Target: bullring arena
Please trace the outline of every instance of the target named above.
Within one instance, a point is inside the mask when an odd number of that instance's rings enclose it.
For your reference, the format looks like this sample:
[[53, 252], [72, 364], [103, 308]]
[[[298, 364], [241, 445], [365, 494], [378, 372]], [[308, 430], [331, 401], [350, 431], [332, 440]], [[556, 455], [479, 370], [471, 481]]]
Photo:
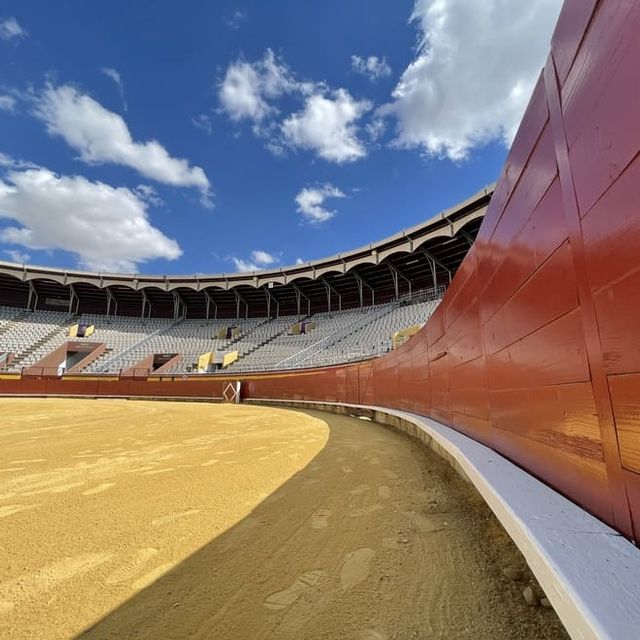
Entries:
[[380, 241], [316, 261], [233, 274], [151, 275], [96, 272], [0, 262], [0, 638], [169, 638], [404, 640], [414, 638], [628, 640], [640, 637], [640, 302], [640, 140], [637, 71], [640, 58], [640, 4], [610, 0], [566, 0], [548, 56], [498, 182], [424, 222]]
[[145, 401], [57, 399], [5, 399], [0, 403], [4, 417], [0, 438], [3, 544], [12, 551], [0, 575], [0, 635], [4, 638], [130, 637], [327, 638], [408, 638], [425, 636], [468, 638], [566, 638], [552, 609], [527, 607], [520, 591], [529, 585], [541, 593], [523, 559], [481, 499], [436, 456], [403, 435], [371, 422], [324, 413], [264, 407]]

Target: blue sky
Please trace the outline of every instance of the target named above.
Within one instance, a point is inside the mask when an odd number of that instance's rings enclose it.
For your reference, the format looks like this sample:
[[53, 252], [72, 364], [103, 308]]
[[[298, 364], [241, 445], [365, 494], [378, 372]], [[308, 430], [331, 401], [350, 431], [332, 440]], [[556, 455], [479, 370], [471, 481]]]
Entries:
[[467, 197], [498, 177], [514, 132], [544, 60], [560, 0], [533, 0], [525, 6], [516, 0], [407, 0], [360, 2], [122, 2], [8, 2], [0, 7], [0, 258], [63, 267], [151, 273], [205, 273], [271, 267], [319, 258], [375, 241], [421, 221]]

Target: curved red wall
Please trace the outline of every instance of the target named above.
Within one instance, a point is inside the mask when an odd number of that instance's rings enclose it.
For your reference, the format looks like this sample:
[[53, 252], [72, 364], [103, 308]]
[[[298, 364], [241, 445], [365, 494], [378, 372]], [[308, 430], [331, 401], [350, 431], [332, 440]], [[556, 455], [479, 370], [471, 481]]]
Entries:
[[[317, 370], [243, 377], [245, 397], [340, 401], [397, 407], [435, 418], [489, 445], [544, 480], [628, 536], [640, 541], [640, 154], [640, 3], [633, 0], [566, 0], [552, 43], [552, 50], [536, 88], [477, 239], [453, 281], [444, 300], [425, 328], [397, 351], [374, 361]], [[0, 380], [0, 392], [23, 392], [205, 396], [221, 396], [222, 379], [190, 381]]]
[[244, 383], [249, 396], [353, 401], [402, 408], [435, 418], [491, 446], [546, 481], [630, 537], [640, 537], [640, 217], [640, 2], [572, 0], [565, 3], [552, 43], [552, 49], [518, 133], [478, 237], [441, 304], [425, 328], [396, 352], [372, 362], [290, 377], [256, 379]]

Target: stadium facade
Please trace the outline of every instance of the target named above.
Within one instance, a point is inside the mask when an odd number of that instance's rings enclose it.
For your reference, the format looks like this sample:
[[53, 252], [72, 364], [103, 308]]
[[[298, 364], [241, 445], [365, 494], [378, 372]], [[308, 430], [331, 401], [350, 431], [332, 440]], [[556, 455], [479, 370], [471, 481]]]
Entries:
[[299, 265], [256, 272], [189, 276], [158, 276], [94, 273], [0, 262], [0, 297], [5, 304], [29, 309], [146, 317], [231, 318], [307, 314], [382, 303], [421, 290], [448, 286], [474, 240], [493, 192], [493, 184], [465, 201], [416, 226], [378, 242], [327, 258]]

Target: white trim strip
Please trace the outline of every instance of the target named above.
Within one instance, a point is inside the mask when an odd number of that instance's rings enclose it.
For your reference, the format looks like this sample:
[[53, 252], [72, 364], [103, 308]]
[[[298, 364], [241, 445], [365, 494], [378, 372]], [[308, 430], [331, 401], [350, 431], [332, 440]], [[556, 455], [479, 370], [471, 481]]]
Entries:
[[430, 445], [435, 444], [450, 456], [479, 492], [519, 548], [571, 637], [575, 640], [624, 640], [640, 637], [640, 550], [614, 530], [575, 504], [489, 448], [438, 422], [409, 412], [374, 406], [303, 401], [257, 400], [254, 402], [324, 409], [343, 407], [355, 411], [375, 412], [374, 418], [384, 422], [385, 415], [409, 422], [417, 427]]

